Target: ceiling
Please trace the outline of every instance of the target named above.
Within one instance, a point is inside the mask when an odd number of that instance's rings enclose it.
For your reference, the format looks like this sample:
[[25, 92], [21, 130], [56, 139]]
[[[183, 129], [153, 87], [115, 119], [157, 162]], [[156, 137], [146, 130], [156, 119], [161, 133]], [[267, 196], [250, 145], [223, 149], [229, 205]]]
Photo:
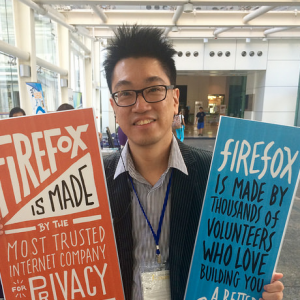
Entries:
[[[300, 0], [284, 1], [275, 0], [263, 1], [219, 1], [215, 0], [207, 1], [201, 0], [189, 1], [169, 0], [161, 1], [155, 0], [151, 1], [147, 0], [132, 1], [128, 0], [85, 1], [69, 0], [56, 1], [52, 0], [37, 0], [34, 2], [47, 11], [51, 12], [50, 16], [54, 14], [67, 24], [72, 31], [77, 31], [95, 38], [108, 38], [112, 36], [112, 31], [115, 27], [125, 24], [129, 25], [136, 24], [143, 26], [155, 26], [163, 29], [166, 36], [171, 39], [240, 39], [244, 38], [263, 39], [281, 38], [296, 39], [300, 38]], [[27, 2], [31, 0], [19, 0]]]

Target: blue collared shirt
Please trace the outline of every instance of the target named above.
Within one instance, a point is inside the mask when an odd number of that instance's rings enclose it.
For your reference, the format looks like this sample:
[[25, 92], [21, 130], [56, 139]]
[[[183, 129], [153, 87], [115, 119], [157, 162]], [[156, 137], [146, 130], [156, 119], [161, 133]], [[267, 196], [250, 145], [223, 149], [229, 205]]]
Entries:
[[[157, 232], [160, 217], [167, 188], [171, 173], [171, 168], [176, 168], [188, 176], [188, 172], [178, 145], [176, 138], [173, 136], [167, 169], [153, 186], [136, 170], [130, 153], [128, 141], [122, 151], [122, 159], [120, 158], [114, 175], [114, 179], [127, 170], [132, 178], [136, 190], [142, 205], [154, 231]], [[134, 192], [132, 192], [132, 209], [133, 241], [133, 253], [134, 257], [133, 270], [133, 287], [132, 300], [143, 300], [140, 273], [140, 266], [152, 264], [156, 261], [156, 256], [155, 252], [156, 248], [154, 238], [139, 205], [138, 201]], [[159, 244], [162, 258], [162, 262], [167, 261], [169, 256], [169, 245], [171, 197], [172, 189], [169, 194], [167, 206], [162, 226]]]

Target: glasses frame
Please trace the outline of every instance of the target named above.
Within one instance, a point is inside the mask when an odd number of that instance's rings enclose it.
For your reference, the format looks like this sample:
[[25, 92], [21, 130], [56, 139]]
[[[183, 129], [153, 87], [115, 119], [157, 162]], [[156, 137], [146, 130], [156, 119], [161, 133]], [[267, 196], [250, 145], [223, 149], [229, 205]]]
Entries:
[[[139, 94], [141, 94], [146, 102], [149, 103], [157, 103], [162, 101], [166, 99], [167, 93], [168, 90], [173, 89], [176, 87], [173, 85], [155, 85], [153, 86], [149, 86], [139, 90], [121, 90], [111, 94], [111, 96], [117, 106], [122, 107], [129, 107], [135, 105], [137, 101], [138, 95]], [[147, 101], [144, 95], [144, 90], [155, 87], [160, 87], [164, 87], [166, 91], [165, 96], [162, 100], [151, 102]], [[136, 98], [134, 103], [129, 105], [119, 105], [116, 100], [115, 97], [118, 93], [122, 92], [126, 92], [127, 91], [135, 92], [136, 94]]]

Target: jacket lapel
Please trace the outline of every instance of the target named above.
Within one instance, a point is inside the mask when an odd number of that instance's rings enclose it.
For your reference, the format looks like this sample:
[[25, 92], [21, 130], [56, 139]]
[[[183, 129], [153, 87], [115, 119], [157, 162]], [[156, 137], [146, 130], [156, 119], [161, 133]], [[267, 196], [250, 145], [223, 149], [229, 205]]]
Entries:
[[114, 180], [113, 178], [118, 160], [118, 156], [112, 163], [106, 166], [106, 175], [109, 193], [111, 210], [113, 221], [120, 265], [125, 296], [126, 299], [131, 299], [133, 274], [133, 247], [132, 230], [131, 207], [131, 196], [126, 173], [121, 174]]
[[180, 272], [181, 268], [181, 264], [185, 261], [185, 241], [188, 230], [189, 220], [191, 209], [193, 209], [192, 204], [194, 197], [195, 197], [194, 180], [193, 181], [195, 171], [194, 166], [194, 161], [191, 155], [189, 155], [189, 149], [183, 144], [179, 143], [180, 149], [188, 171], [188, 176], [176, 169], [174, 171], [174, 178], [172, 184], [171, 209], [170, 232], [170, 246], [169, 250], [171, 286], [172, 294], [172, 299], [178, 299], [175, 295], [181, 294], [184, 287], [179, 286], [182, 281]]

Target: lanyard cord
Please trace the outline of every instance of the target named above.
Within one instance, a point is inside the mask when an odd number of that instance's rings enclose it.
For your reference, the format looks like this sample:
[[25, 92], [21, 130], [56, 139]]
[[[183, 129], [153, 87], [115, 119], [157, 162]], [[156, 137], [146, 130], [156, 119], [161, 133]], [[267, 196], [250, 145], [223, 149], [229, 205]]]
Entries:
[[166, 193], [160, 218], [157, 233], [155, 233], [151, 224], [146, 214], [138, 196], [135, 188], [133, 182], [132, 178], [129, 174], [129, 178], [133, 189], [137, 198], [142, 211], [150, 229], [154, 238], [156, 245], [156, 255], [158, 256], [160, 255], [159, 242], [161, 231], [163, 221], [166, 208], [168, 200], [169, 193], [171, 185], [172, 177], [173, 173], [173, 169], [172, 169], [170, 177], [168, 184]]
[[[166, 193], [162, 210], [160, 218], [159, 223], [158, 229], [156, 235], [151, 224], [147, 216], [141, 203], [135, 188], [134, 185], [132, 178], [129, 174], [129, 172], [126, 172], [127, 176], [129, 179], [131, 183], [133, 189], [138, 200], [141, 209], [147, 222], [150, 229], [154, 238], [156, 245], [156, 253], [158, 260], [159, 264], [161, 260], [161, 258], [159, 246], [159, 242], [161, 231], [163, 221], [166, 208], [168, 200], [171, 184], [173, 172], [173, 169], [172, 169], [170, 177], [168, 184]], [[118, 146], [119, 146], [118, 148], [123, 165], [124, 169], [125, 170], [126, 170], [122, 155], [119, 142], [117, 137]]]

